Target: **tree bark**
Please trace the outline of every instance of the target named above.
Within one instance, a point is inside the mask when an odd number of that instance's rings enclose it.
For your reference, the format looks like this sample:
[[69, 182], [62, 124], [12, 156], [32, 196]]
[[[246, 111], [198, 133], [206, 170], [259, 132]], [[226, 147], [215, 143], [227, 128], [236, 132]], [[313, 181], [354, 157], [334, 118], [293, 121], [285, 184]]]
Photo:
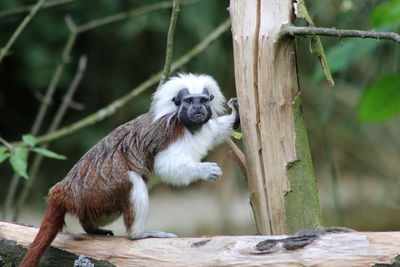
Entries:
[[[98, 266], [240, 266], [365, 266], [398, 266], [400, 259], [400, 232], [368, 232], [334, 233], [326, 234], [318, 237], [311, 242], [299, 247], [289, 246], [287, 236], [209, 236], [185, 238], [155, 239], [148, 239], [132, 241], [122, 237], [98, 236], [91, 236], [84, 234], [72, 234], [63, 232], [59, 234], [41, 261], [41, 266], [71, 266], [79, 255], [83, 255]], [[22, 258], [28, 245], [32, 242], [38, 230], [37, 228], [4, 222], [0, 221], [0, 266], [15, 266]], [[265, 248], [265, 240], [276, 245]], [[394, 264], [392, 265], [377, 265], [379, 264]]]
[[244, 138], [245, 152], [251, 202], [258, 231], [262, 234], [276, 234], [293, 233], [303, 229], [318, 229], [322, 223], [316, 184], [307, 137], [302, 114], [299, 88], [297, 75], [295, 43], [293, 38], [281, 38], [282, 25], [292, 23], [294, 19], [292, 4], [292, 0], [231, 0], [230, 5], [233, 39], [236, 86], [240, 109], [241, 123]]

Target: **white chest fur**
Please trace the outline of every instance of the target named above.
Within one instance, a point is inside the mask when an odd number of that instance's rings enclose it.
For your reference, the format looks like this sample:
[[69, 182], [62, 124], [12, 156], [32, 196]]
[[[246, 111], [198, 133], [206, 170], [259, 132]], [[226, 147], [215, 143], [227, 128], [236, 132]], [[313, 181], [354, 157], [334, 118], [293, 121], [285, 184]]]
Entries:
[[193, 134], [186, 130], [184, 135], [166, 148], [166, 149], [158, 153], [155, 158], [154, 166], [154, 170], [157, 175], [159, 175], [164, 182], [175, 185], [186, 185], [195, 180], [202, 178], [204, 169], [200, 163], [201, 159], [205, 157], [208, 151], [217, 145], [215, 135], [213, 128], [214, 120], [210, 120], [207, 124], [203, 125], [201, 129]]

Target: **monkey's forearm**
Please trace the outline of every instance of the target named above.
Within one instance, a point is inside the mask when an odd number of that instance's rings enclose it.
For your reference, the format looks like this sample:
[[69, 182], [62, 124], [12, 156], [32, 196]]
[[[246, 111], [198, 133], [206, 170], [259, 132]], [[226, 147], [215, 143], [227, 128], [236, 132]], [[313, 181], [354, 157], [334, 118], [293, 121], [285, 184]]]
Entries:
[[202, 179], [205, 180], [214, 181], [218, 179], [222, 174], [221, 170], [216, 163], [210, 162], [198, 162], [189, 160], [183, 157], [180, 159], [170, 160], [171, 155], [166, 153], [167, 154], [161, 154], [156, 157], [155, 164], [155, 171], [161, 178], [163, 182], [174, 185], [183, 186], [187, 185], [196, 180]]

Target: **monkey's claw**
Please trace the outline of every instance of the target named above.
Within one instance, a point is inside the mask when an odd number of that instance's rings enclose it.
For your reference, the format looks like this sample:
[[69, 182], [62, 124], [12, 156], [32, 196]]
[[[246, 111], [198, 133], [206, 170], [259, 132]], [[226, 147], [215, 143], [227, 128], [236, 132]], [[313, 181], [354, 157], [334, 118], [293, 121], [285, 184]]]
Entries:
[[202, 171], [204, 179], [210, 181], [216, 181], [222, 174], [222, 172], [220, 168], [216, 163], [212, 162], [205, 162], [203, 163], [202, 164]]
[[105, 230], [105, 235], [115, 236], [114, 235], [114, 233], [113, 232], [109, 230]]
[[213, 181], [213, 182], [217, 181], [220, 176], [215, 174], [210, 174], [207, 178], [208, 181]]

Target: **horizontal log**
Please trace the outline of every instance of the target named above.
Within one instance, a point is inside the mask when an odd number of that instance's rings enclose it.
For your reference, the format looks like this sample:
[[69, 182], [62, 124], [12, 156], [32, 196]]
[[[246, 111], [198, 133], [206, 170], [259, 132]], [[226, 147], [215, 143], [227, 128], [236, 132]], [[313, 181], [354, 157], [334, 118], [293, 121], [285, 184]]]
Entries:
[[[105, 262], [102, 266], [147, 266], [252, 266], [256, 265], [269, 266], [372, 266], [380, 264], [393, 264], [396, 260], [400, 262], [400, 232], [368, 232], [330, 233], [319, 236], [314, 240], [305, 243], [301, 246], [286, 245], [287, 236], [207, 236], [184, 238], [129, 240], [123, 237], [97, 236], [92, 236], [84, 234], [74, 234], [63, 232], [58, 235], [52, 245], [53, 248], [46, 252], [46, 258], [51, 258], [54, 253], [53, 263], [57, 261], [58, 255], [54, 252], [59, 250], [76, 255], [75, 260], [80, 255]], [[1, 255], [3, 243], [12, 243], [25, 250], [34, 238], [38, 230], [34, 227], [0, 221], [0, 262], [6, 257]], [[278, 240], [274, 241], [259, 243], [266, 240]]]

